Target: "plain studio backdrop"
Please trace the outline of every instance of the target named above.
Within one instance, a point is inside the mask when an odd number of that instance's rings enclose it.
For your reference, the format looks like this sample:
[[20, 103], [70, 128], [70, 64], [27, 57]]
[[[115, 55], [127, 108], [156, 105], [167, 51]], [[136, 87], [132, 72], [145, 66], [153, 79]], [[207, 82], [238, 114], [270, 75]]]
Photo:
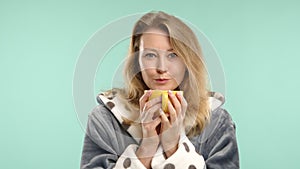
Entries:
[[[299, 45], [300, 41], [300, 2], [295, 0], [275, 1], [267, 0], [241, 1], [237, 0], [219, 1], [143, 1], [139, 0], [115, 1], [72, 1], [68, 0], [56, 1], [45, 1], [29, 0], [25, 1], [7, 0], [0, 0], [0, 7], [0, 110], [1, 114], [0, 123], [0, 168], [7, 169], [19, 168], [34, 169], [73, 169], [79, 167], [84, 135], [84, 130], [76, 112], [73, 100], [73, 75], [80, 52], [93, 34], [113, 21], [128, 15], [148, 12], [152, 10], [161, 10], [187, 20], [204, 33], [213, 45], [218, 54], [224, 72], [226, 83], [225, 90], [226, 102], [224, 106], [230, 113], [237, 126], [237, 137], [239, 146], [241, 169], [256, 169], [297, 168], [300, 146], [299, 126], [300, 112], [297, 106], [299, 102], [300, 71], [299, 67], [300, 57]], [[106, 65], [99, 67], [94, 80], [93, 97], [101, 90], [110, 87], [106, 79], [112, 78], [110, 72], [115, 72], [114, 68]], [[108, 52], [108, 56], [126, 57], [128, 42], [126, 38]], [[106, 60], [111, 65], [116, 65], [113, 60]], [[104, 71], [109, 73], [101, 75]]]

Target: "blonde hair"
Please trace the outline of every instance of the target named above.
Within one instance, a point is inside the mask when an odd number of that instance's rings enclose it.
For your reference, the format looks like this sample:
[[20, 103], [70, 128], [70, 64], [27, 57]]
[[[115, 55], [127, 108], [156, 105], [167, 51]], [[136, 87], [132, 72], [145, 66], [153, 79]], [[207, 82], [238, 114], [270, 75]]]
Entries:
[[146, 30], [153, 28], [161, 30], [168, 33], [171, 46], [178, 56], [181, 57], [187, 68], [184, 79], [177, 89], [184, 91], [184, 96], [187, 101], [188, 106], [184, 123], [186, 131], [190, 137], [200, 133], [206, 124], [209, 118], [209, 111], [207, 83], [207, 74], [204, 63], [202, 59], [202, 52], [197, 38], [193, 32], [187, 25], [177, 18], [171, 15], [169, 15], [163, 12], [150, 12], [141, 17], [136, 23], [133, 29], [129, 51], [124, 69], [125, 91], [121, 92], [121, 93], [128, 102], [127, 106], [131, 107], [132, 110], [139, 110], [139, 99], [144, 94], [144, 90], [148, 89], [142, 78], [139, 62], [138, 62], [140, 42], [141, 37]]

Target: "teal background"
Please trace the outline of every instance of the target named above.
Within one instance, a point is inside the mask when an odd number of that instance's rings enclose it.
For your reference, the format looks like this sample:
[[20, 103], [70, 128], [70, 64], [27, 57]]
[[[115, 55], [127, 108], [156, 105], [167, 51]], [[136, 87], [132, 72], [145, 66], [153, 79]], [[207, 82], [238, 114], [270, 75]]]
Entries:
[[206, 34], [217, 50], [224, 69], [226, 80], [226, 102], [225, 107], [231, 114], [237, 126], [237, 136], [240, 153], [241, 169], [254, 169], [297, 168], [300, 146], [298, 119], [300, 118], [298, 105], [300, 80], [299, 76], [300, 70], [298, 66], [300, 61], [299, 39], [300, 35], [300, 2], [295, 0], [275, 1], [260, 0], [244, 1], [235, 0], [221, 1], [143, 1], [139, 0], [115, 1], [73, 1], [61, 0], [44, 1], [30, 0], [21, 1], [11, 0], [0, 0], [0, 88], [1, 92], [0, 107], [1, 116], [0, 121], [0, 168], [51, 169], [55, 168], [70, 169], [79, 168], [84, 133], [77, 118], [73, 103], [72, 90], [73, 73], [77, 59], [83, 46], [96, 31], [110, 22], [126, 15], [154, 10], [162, 10], [190, 21]]

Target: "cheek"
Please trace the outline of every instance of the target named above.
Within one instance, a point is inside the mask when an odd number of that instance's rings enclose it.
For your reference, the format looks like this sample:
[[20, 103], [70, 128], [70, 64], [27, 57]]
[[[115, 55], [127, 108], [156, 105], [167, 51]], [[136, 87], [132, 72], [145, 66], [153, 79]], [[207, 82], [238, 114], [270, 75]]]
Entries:
[[178, 81], [179, 79], [183, 79], [183, 78], [185, 74], [186, 68], [184, 64], [183, 63], [180, 63], [176, 64], [176, 66], [172, 66], [172, 72], [170, 72], [174, 78], [175, 77]]
[[146, 81], [155, 75], [155, 69], [146, 69], [141, 71], [143, 80]]
[[145, 71], [141, 71], [142, 79], [145, 81], [147, 79], [147, 75]]
[[175, 78], [178, 83], [179, 85], [181, 83], [184, 78], [185, 72], [185, 70], [183, 69], [178, 71], [174, 74], [173, 78], [174, 76], [174, 80]]

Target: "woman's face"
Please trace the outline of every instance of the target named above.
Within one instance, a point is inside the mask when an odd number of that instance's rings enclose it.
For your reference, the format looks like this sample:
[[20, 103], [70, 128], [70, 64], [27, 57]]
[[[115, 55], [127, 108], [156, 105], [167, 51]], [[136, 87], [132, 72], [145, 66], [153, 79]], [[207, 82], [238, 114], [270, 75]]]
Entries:
[[173, 90], [177, 88], [183, 80], [184, 78], [186, 68], [184, 63], [180, 57], [175, 53], [170, 44], [168, 34], [158, 29], [150, 29], [144, 33], [141, 37], [140, 45], [139, 64], [141, 69], [142, 77], [145, 83], [150, 89], [163, 90]]

